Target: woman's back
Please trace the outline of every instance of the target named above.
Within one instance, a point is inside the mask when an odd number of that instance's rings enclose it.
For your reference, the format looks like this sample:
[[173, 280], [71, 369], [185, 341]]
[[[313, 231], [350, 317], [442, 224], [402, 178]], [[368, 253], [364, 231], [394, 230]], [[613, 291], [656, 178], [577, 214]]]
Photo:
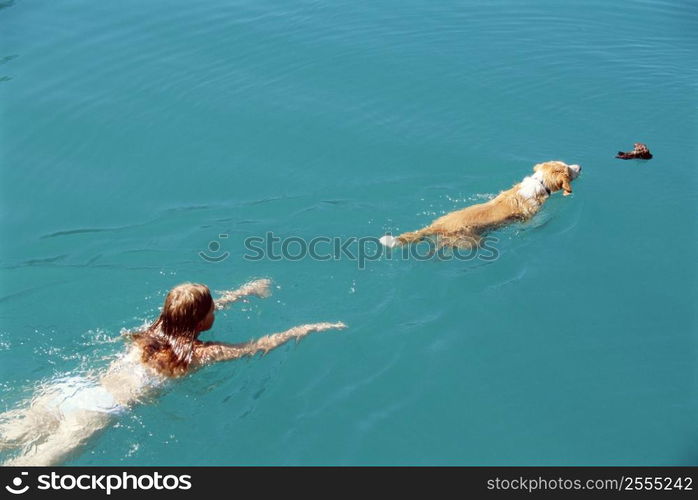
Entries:
[[101, 384], [121, 406], [130, 406], [145, 399], [152, 397], [157, 390], [168, 380], [167, 376], [156, 369], [143, 362], [143, 352], [138, 343], [134, 342], [122, 356], [111, 364], [106, 372], [100, 379]]

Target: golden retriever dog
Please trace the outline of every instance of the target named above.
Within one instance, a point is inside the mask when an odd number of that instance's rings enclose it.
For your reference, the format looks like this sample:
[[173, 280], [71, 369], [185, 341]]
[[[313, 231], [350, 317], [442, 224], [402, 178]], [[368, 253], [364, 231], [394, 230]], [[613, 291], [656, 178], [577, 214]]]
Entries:
[[474, 205], [447, 214], [435, 220], [428, 226], [417, 231], [404, 233], [396, 237], [385, 235], [379, 240], [384, 246], [391, 247], [418, 242], [427, 237], [437, 237], [439, 246], [473, 247], [479, 245], [482, 235], [489, 231], [513, 222], [527, 220], [537, 213], [543, 204], [553, 192], [561, 190], [565, 196], [572, 194], [571, 182], [578, 177], [582, 169], [580, 165], [568, 165], [560, 161], [551, 161], [534, 165], [534, 174], [526, 177], [510, 189], [502, 192], [488, 202]]

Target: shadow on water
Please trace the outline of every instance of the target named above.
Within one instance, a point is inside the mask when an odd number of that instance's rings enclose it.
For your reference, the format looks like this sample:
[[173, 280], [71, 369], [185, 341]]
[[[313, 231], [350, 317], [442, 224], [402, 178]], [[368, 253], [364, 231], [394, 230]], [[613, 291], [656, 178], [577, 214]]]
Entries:
[[[3, 65], [19, 57], [16, 53], [12, 55], [0, 57], [0, 65]], [[1, 76], [0, 77], [0, 82], [6, 82], [12, 80], [12, 76], [3, 75]], [[4, 8], [3, 7], [1, 3], [0, 5], [0, 9]]]

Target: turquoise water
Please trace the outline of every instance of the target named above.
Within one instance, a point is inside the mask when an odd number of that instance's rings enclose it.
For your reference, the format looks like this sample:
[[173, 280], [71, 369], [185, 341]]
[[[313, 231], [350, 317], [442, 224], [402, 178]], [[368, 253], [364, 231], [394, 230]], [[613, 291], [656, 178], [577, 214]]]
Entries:
[[[342, 464], [641, 465], [698, 464], [697, 203], [698, 8], [691, 1], [587, 2], [540, 1], [262, 2], [17, 1], [0, 2], [0, 236], [0, 395], [4, 411], [30, 395], [37, 383], [63, 374], [101, 369], [124, 348], [120, 333], [156, 316], [167, 289], [182, 281], [205, 282], [214, 289], [231, 288], [257, 276], [275, 279], [274, 295], [221, 313], [208, 339], [237, 342], [306, 322], [343, 320], [347, 331], [321, 333], [257, 359], [213, 366], [174, 385], [155, 403], [138, 407], [98, 437], [71, 464]], [[532, 222], [498, 232], [496, 261], [371, 259], [362, 270], [353, 260], [245, 260], [244, 239], [271, 232], [280, 237], [361, 237], [418, 229], [436, 216], [486, 198], [522, 179], [534, 163], [552, 159], [584, 165], [570, 198], [556, 194]], [[645, 141], [656, 157], [649, 162], [614, 160], [615, 152]], [[201, 251], [229, 257], [216, 264], [200, 258]]]

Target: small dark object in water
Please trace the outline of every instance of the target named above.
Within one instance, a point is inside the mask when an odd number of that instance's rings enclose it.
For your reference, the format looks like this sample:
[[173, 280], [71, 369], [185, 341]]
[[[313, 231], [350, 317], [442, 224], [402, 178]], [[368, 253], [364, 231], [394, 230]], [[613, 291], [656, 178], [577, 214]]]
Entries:
[[619, 151], [615, 158], [627, 160], [628, 159], [642, 159], [647, 160], [652, 158], [653, 156], [645, 144], [641, 143], [635, 143], [633, 151], [629, 152], [625, 152]]

